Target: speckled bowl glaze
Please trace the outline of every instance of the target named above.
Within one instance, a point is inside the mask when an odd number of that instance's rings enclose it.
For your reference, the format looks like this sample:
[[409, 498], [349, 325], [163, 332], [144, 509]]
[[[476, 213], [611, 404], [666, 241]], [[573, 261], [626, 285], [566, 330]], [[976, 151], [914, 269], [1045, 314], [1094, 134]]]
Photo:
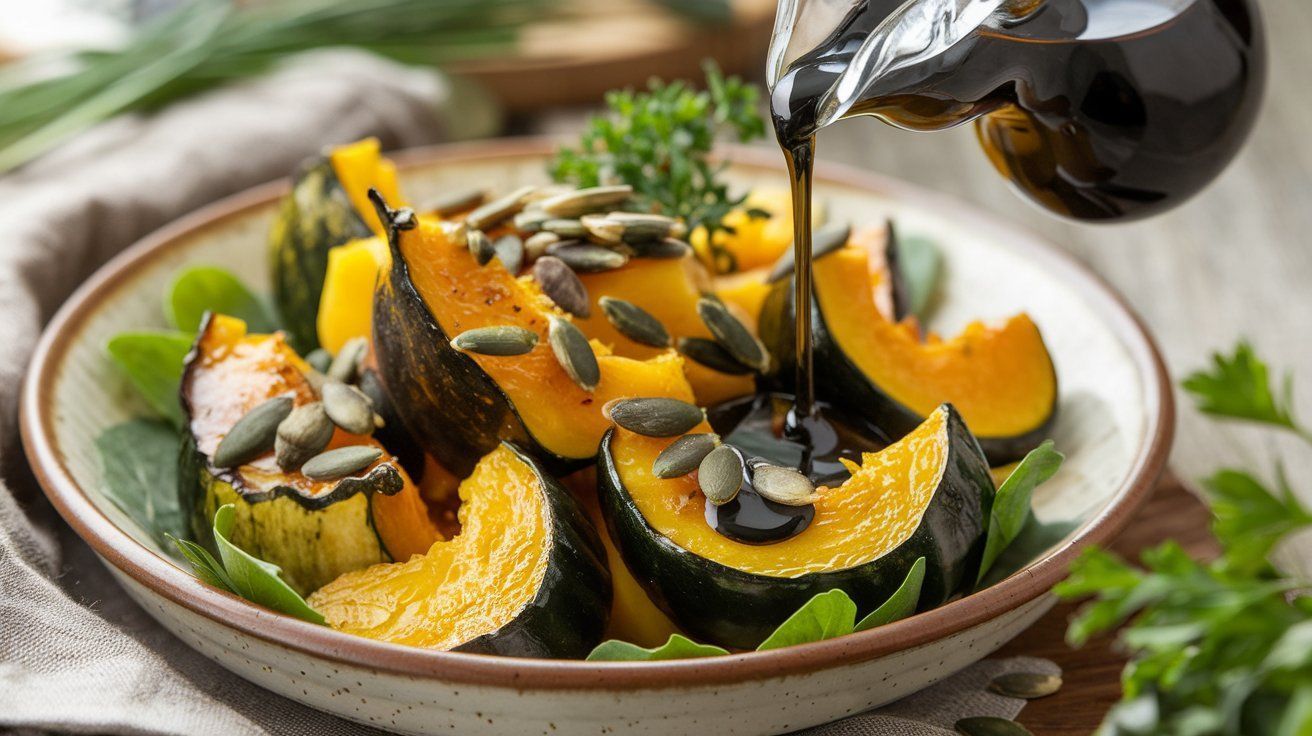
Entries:
[[[95, 549], [127, 592], [163, 625], [204, 655], [274, 692], [357, 721], [408, 733], [596, 734], [609, 732], [750, 734], [777, 733], [825, 722], [897, 699], [981, 659], [1039, 618], [1053, 603], [1050, 591], [1081, 547], [1111, 538], [1133, 514], [1164, 466], [1174, 423], [1169, 382], [1157, 350], [1134, 315], [1109, 288], [1051, 245], [960, 203], [878, 177], [835, 166], [819, 167], [816, 190], [833, 215], [871, 224], [893, 215], [903, 232], [925, 234], [940, 243], [947, 267], [933, 326], [949, 334], [973, 317], [1000, 317], [1024, 309], [1040, 324], [1060, 374], [1061, 407], [1053, 435], [1068, 462], [1036, 495], [1035, 511], [1042, 520], [1079, 520], [1078, 528], [1027, 568], [989, 589], [882, 628], [833, 640], [762, 653], [659, 663], [596, 663], [505, 658], [412, 649], [354, 637], [280, 615], [203, 585], [162, 550], [104, 496], [94, 440], [101, 430], [143, 411], [104, 354], [105, 341], [121, 329], [161, 326], [160, 296], [177, 269], [199, 263], [221, 263], [254, 285], [267, 284], [265, 237], [284, 183], [263, 186], [208, 207], [150, 236], [105, 266], [62, 307], [40, 342], [24, 391], [22, 426], [27, 453], [47, 494], [69, 524]], [[453, 186], [486, 185], [500, 189], [543, 180], [547, 141], [511, 140], [411, 151], [399, 156], [405, 189], [417, 203]], [[739, 184], [786, 185], [780, 162], [768, 151], [730, 150], [731, 176]]]

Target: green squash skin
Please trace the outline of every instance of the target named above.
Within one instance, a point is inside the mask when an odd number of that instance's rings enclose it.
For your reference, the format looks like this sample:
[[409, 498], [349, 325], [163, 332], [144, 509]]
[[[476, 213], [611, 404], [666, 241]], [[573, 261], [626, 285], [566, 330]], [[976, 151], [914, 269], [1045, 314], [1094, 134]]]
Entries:
[[379, 372], [393, 399], [393, 408], [411, 435], [441, 464], [458, 477], [468, 477], [478, 460], [506, 440], [544, 462], [551, 471], [560, 476], [587, 464], [592, 458], [567, 458], [553, 454], [533, 438], [508, 397], [474, 359], [450, 346], [450, 341], [411, 280], [408, 266], [400, 250], [399, 239], [409, 233], [388, 227], [392, 261], [392, 270], [376, 291], [373, 315], [373, 338]]
[[610, 616], [612, 585], [602, 541], [583, 510], [568, 491], [535, 460], [521, 449], [506, 443], [513, 453], [532, 468], [540, 483], [545, 499], [551, 537], [545, 576], [535, 597], [513, 620], [495, 632], [485, 634], [456, 647], [456, 651], [521, 657], [582, 659], [601, 641]]
[[294, 176], [292, 191], [283, 197], [269, 236], [269, 247], [273, 300], [288, 333], [291, 344], [302, 354], [319, 347], [316, 322], [327, 266], [329, 249], [356, 239], [370, 237], [374, 234], [366, 222], [356, 210], [338, 179], [328, 156], [322, 155], [306, 161]]
[[[817, 299], [812, 297], [812, 315], [814, 376], [817, 397], [837, 401], [872, 420], [892, 438], [900, 438], [917, 427], [925, 418], [884, 392], [848, 358], [828, 329]], [[759, 321], [761, 339], [773, 357], [776, 370], [767, 381], [772, 388], [791, 392], [796, 362], [793, 325], [795, 317], [792, 279], [788, 278], [773, 285], [762, 306]], [[1043, 422], [1020, 435], [976, 438], [991, 464], [999, 465], [1018, 460], [1050, 436], [1057, 414], [1057, 404], [1054, 393], [1054, 401]]]
[[814, 595], [837, 588], [849, 593], [863, 616], [876, 608], [897, 590], [915, 559], [925, 556], [927, 565], [918, 611], [941, 605], [965, 584], [972, 582], [981, 558], [994, 489], [983, 454], [955, 410], [951, 410], [947, 424], [949, 451], [943, 476], [918, 528], [905, 542], [875, 560], [847, 569], [783, 578], [748, 573], [699, 556], [684, 549], [651, 527], [622, 485], [612, 452], [613, 431], [605, 436], [599, 458], [598, 482], [601, 506], [610, 533], [625, 562], [655, 603], [693, 638], [731, 648], [750, 649], [760, 644], [772, 631]]

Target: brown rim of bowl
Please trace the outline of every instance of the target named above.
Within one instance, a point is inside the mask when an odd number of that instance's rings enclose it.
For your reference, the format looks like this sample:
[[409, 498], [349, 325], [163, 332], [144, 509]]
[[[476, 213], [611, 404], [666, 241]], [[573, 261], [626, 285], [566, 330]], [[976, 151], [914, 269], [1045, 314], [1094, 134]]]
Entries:
[[[73, 480], [54, 438], [53, 409], [48, 400], [68, 347], [98, 303], [139, 265], [165, 253], [176, 241], [268, 205], [287, 189], [285, 181], [262, 185], [214, 203], [151, 234], [107, 263], [74, 293], [52, 319], [40, 339], [22, 391], [21, 430], [26, 454], [42, 487], [63, 518], [103, 559], [147, 589], [217, 624], [314, 657], [399, 675], [416, 676], [450, 683], [513, 687], [517, 689], [583, 689], [623, 690], [721, 684], [767, 679], [861, 662], [925, 644], [967, 630], [1048, 593], [1083, 547], [1107, 542], [1124, 527], [1149, 494], [1166, 463], [1174, 428], [1174, 404], [1168, 374], [1157, 348], [1138, 317], [1108, 285], [1072, 257], [1021, 229], [1010, 226], [953, 199], [840, 165], [819, 164], [816, 178], [941, 211], [950, 210], [969, 227], [1001, 236], [997, 240], [1062, 278], [1099, 312], [1130, 353], [1146, 389], [1145, 403], [1150, 409], [1147, 443], [1138, 450], [1128, 479], [1109, 503], [1054, 551], [1000, 583], [927, 612], [873, 630], [789, 648], [700, 659], [642, 663], [603, 663], [568, 660], [542, 660], [423, 650], [352, 636], [276, 613], [209, 586], [132, 539], [101, 512]], [[400, 152], [393, 157], [403, 169], [440, 162], [453, 163], [545, 155], [554, 147], [550, 139], [526, 138], [437, 146]], [[783, 165], [771, 151], [726, 147], [727, 158], [747, 166], [777, 170]]]

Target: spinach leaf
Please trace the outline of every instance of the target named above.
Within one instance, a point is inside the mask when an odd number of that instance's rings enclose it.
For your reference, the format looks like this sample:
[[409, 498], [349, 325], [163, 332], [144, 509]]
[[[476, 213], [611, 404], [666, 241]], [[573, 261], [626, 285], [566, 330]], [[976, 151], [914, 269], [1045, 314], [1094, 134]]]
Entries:
[[763, 651], [799, 644], [825, 640], [853, 632], [857, 609], [855, 604], [847, 594], [839, 588], [815, 595], [796, 612], [781, 624], [756, 650]]
[[1031, 513], [1017, 536], [998, 557], [977, 585], [976, 591], [992, 586], [1031, 564], [1041, 555], [1063, 539], [1080, 525], [1078, 521], [1067, 520], [1044, 523], [1040, 521]]
[[855, 625], [853, 632], [859, 632], [878, 627], [905, 618], [915, 612], [919, 599], [926, 571], [926, 558], [919, 557], [908, 572], [903, 582], [889, 599]]
[[235, 510], [233, 505], [227, 504], [218, 509], [214, 518], [213, 529], [215, 541], [224, 570], [234, 592], [242, 597], [271, 609], [318, 624], [326, 623], [322, 615], [312, 609], [301, 596], [280, 577], [280, 567], [257, 558], [240, 549], [228, 539], [234, 522]]
[[609, 640], [597, 646], [587, 657], [587, 661], [654, 661], [695, 658], [729, 654], [727, 650], [716, 646], [697, 643], [679, 634], [672, 634], [664, 645], [654, 648], [644, 648], [630, 643], [617, 640]]
[[992, 507], [983, 556], [976, 582], [980, 582], [998, 557], [1016, 538], [1022, 530], [1030, 516], [1032, 495], [1035, 488], [1053, 476], [1060, 467], [1065, 457], [1054, 449], [1052, 441], [1048, 440], [1027, 454], [1012, 473], [997, 491]]
[[179, 428], [183, 422], [182, 411], [179, 399], [179, 387], [185, 359], [194, 340], [190, 335], [179, 332], [156, 332], [145, 331], [119, 333], [108, 342], [107, 351], [114, 362], [133, 385], [152, 409]]
[[270, 332], [278, 328], [265, 305], [236, 277], [225, 269], [208, 266], [199, 266], [188, 269], [177, 276], [165, 300], [164, 308], [167, 317], [178, 330], [194, 334], [199, 328], [203, 317], [207, 311], [243, 319], [252, 333]]
[[186, 526], [178, 499], [177, 460], [181, 444], [177, 431], [166, 423], [156, 420], [136, 419], [105, 429], [95, 441], [102, 466], [107, 497], [119, 508], [162, 545], [166, 545], [169, 535], [179, 536], [185, 533]]

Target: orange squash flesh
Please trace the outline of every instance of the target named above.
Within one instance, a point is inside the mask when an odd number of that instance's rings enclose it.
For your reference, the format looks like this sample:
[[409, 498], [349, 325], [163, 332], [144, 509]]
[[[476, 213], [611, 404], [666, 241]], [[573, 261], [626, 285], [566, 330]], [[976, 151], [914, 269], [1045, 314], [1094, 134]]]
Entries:
[[947, 413], [940, 409], [912, 433], [880, 452], [864, 454], [861, 467], [850, 466], [853, 476], [837, 488], [821, 489], [812, 523], [804, 532], [788, 540], [765, 546], [741, 544], [721, 535], [704, 522], [705, 498], [698, 489], [696, 474], [665, 480], [655, 477], [651, 471], [653, 460], [674, 440], [643, 437], [618, 428], [613, 443], [613, 455], [621, 482], [648, 525], [678, 546], [698, 556], [747, 573], [784, 578], [845, 569], [869, 562], [898, 547], [915, 533], [943, 475], [948, 444], [943, 428]]
[[330, 163], [339, 183], [349, 198], [353, 208], [373, 232], [383, 234], [383, 229], [367, 193], [370, 188], [377, 189], [393, 206], [402, 206], [404, 202], [400, 196], [395, 166], [392, 162], [381, 157], [379, 140], [371, 137], [333, 149], [329, 155]]
[[480, 461], [473, 473], [459, 485], [461, 533], [449, 541], [435, 543], [426, 553], [403, 562], [377, 565], [345, 574], [314, 593], [308, 601], [333, 628], [360, 636], [429, 649], [449, 650], [484, 634], [497, 631], [515, 618], [534, 599], [547, 571], [548, 529], [545, 522], [542, 494], [534, 488], [539, 481], [532, 469], [502, 445]]
[[372, 330], [372, 313], [375, 289], [380, 275], [390, 268], [390, 253], [384, 238], [374, 237], [352, 241], [329, 251], [323, 289], [316, 324], [320, 346], [335, 355], [346, 342], [355, 337], [370, 337]]

